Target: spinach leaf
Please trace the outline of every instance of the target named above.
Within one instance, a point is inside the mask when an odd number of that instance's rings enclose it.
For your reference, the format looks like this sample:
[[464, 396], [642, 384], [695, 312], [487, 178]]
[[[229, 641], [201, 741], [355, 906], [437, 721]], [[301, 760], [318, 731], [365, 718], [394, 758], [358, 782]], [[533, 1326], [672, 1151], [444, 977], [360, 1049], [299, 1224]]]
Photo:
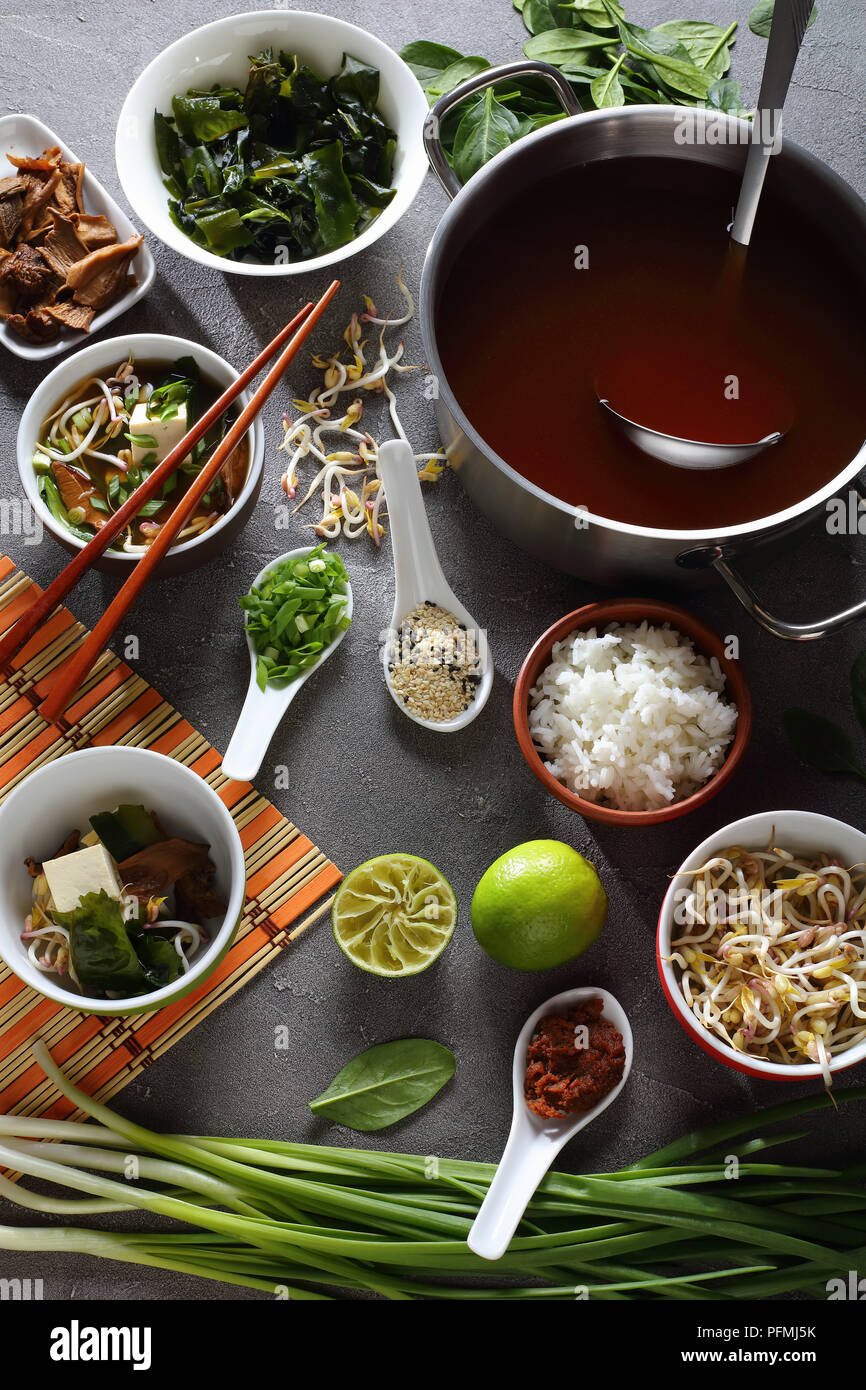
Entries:
[[707, 95], [707, 108], [715, 109], [731, 115], [745, 114], [742, 106], [741, 83], [725, 78], [710, 84]]
[[[749, 25], [751, 31], [760, 37], [768, 38], [772, 22], [775, 0], [760, 0], [750, 12]], [[813, 5], [807, 24], [807, 28], [812, 25], [817, 17], [817, 7]]]
[[578, 63], [584, 61], [587, 53], [612, 43], [610, 39], [600, 34], [573, 28], [558, 28], [535, 35], [524, 44], [524, 53], [527, 57], [534, 58], [562, 67], [572, 61]]
[[611, 70], [596, 78], [590, 84], [592, 99], [596, 107], [600, 109], [622, 106], [625, 102], [625, 93], [619, 77], [619, 72], [625, 57], [622, 53]]
[[856, 716], [862, 727], [866, 730], [866, 649], [857, 658], [852, 666], [851, 677], [852, 700]]
[[659, 36], [679, 41], [694, 65], [718, 78], [722, 78], [729, 70], [731, 59], [730, 49], [737, 26], [736, 20], [726, 29], [714, 24], [697, 21], [667, 21], [656, 26], [648, 32], [650, 37]]
[[570, 14], [571, 6], [558, 0], [526, 0], [522, 11], [524, 22], [532, 35], [537, 34], [568, 25], [572, 22]]
[[626, 16], [622, 4], [617, 0], [610, 0], [608, 7], [603, 4], [603, 0], [571, 0], [570, 9], [575, 13], [571, 23], [576, 22], [580, 25], [586, 24], [593, 28], [610, 29], [616, 27], [617, 20], [624, 20]]
[[400, 50], [399, 55], [408, 65], [422, 86], [426, 90], [428, 83], [453, 64], [460, 60], [462, 56], [457, 50], [431, 41], [420, 40], [409, 43]]
[[490, 67], [489, 60], [479, 56], [469, 56], [461, 58], [440, 73], [429, 82], [426, 89], [429, 98], [434, 100], [452, 90], [461, 83]]
[[563, 119], [564, 115], [549, 114], [551, 115], [538, 114], [537, 115], [520, 118], [518, 124], [518, 139], [536, 129], [542, 128], [547, 125], [557, 121]]
[[83, 992], [91, 996], [102, 995], [109, 991], [123, 998], [148, 991], [149, 983], [129, 937], [117, 902], [103, 890], [99, 893], [84, 894], [76, 908], [69, 912], [52, 912], [53, 920], [69, 930], [71, 960]]
[[[640, 103], [690, 105], [704, 104], [712, 109], [748, 117], [752, 114], [742, 108], [740, 85], [727, 79], [738, 21], [725, 26], [689, 19], [665, 21], [648, 30], [628, 22], [622, 0], [513, 0], [530, 34], [523, 47], [526, 55], [552, 64], [567, 78], [584, 110]], [[456, 50], [424, 40], [406, 45], [401, 52], [425, 88], [431, 103], [459, 82], [488, 66], [486, 58], [462, 57]], [[563, 116], [550, 92], [536, 80], [522, 79], [511, 88], [496, 87], [496, 102], [517, 117], [517, 129], [510, 132], [509, 144]], [[464, 117], [451, 111], [440, 129], [441, 145], [456, 168], [456, 135]], [[462, 131], [461, 162], [474, 171], [478, 166], [478, 158], [465, 159], [462, 141], [482, 118], [478, 108]], [[504, 147], [506, 121], [499, 115], [487, 159]]]
[[783, 714], [783, 726], [798, 755], [810, 765], [824, 772], [847, 772], [866, 780], [866, 771], [857, 763], [852, 740], [838, 724], [803, 708], [790, 708]]
[[650, 64], [655, 70], [662, 83], [677, 92], [702, 101], [706, 100], [711, 78], [694, 64], [682, 43], [668, 35], [653, 33], [626, 22], [620, 22], [619, 27], [622, 43], [629, 54]]
[[632, 70], [623, 68], [618, 76], [628, 96], [632, 96], [635, 102], [644, 103], [666, 104], [671, 100], [670, 96], [657, 89], [653, 90], [633, 74]]
[[458, 178], [464, 183], [485, 163], [519, 136], [520, 130], [518, 118], [496, 99], [492, 89], [488, 88], [466, 109], [456, 133], [453, 152], [453, 165]]
[[308, 1104], [314, 1113], [359, 1131], [368, 1132], [384, 1128], [415, 1112], [430, 1100], [454, 1074], [455, 1060], [451, 1052], [440, 1044], [426, 1039], [408, 1038], [374, 1046], [364, 1051], [343, 1067], [324, 1092]]

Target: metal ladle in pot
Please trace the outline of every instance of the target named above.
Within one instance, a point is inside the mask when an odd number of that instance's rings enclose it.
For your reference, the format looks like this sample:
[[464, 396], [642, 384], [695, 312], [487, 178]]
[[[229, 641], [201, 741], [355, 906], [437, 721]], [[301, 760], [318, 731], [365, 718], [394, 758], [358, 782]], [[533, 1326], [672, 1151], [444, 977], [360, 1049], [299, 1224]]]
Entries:
[[[740, 249], [749, 245], [770, 155], [775, 151], [784, 102], [812, 8], [812, 0], [776, 0], [753, 130], [734, 218], [730, 228], [732, 249], [741, 260], [743, 253]], [[688, 440], [644, 426], [617, 411], [608, 399], [599, 395], [599, 402], [619, 430], [644, 453], [679, 468], [702, 470], [727, 468], [743, 462], [779, 441], [785, 431], [773, 431], [757, 441], [732, 445]]]

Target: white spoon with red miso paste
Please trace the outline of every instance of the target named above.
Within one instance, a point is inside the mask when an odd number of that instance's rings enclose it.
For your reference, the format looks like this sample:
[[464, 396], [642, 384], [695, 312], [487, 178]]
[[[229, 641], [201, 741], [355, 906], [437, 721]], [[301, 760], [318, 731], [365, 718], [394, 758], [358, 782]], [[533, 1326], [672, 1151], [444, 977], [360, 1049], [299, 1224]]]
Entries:
[[[514, 1110], [510, 1134], [499, 1166], [467, 1239], [468, 1247], [478, 1256], [491, 1261], [500, 1259], [505, 1253], [538, 1186], [562, 1148], [582, 1129], [599, 1116], [619, 1095], [629, 1076], [633, 1053], [633, 1039], [627, 1016], [616, 999], [602, 988], [579, 987], [559, 994], [549, 999], [531, 1014], [518, 1036], [513, 1060], [513, 1096]], [[624, 1073], [618, 1083], [590, 1109], [553, 1119], [545, 1119], [532, 1112], [523, 1097], [529, 1043], [541, 1019], [567, 1010], [579, 1004], [601, 999], [603, 1006], [602, 1015], [622, 1036], [625, 1053]]]

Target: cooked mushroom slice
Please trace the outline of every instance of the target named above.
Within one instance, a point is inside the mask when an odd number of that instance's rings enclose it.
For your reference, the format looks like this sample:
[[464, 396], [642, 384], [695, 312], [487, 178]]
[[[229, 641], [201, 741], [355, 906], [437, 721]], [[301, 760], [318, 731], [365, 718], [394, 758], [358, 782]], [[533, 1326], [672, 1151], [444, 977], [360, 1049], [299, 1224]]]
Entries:
[[37, 343], [49, 342], [56, 338], [58, 329], [57, 325], [43, 309], [29, 309], [26, 315], [20, 314], [14, 314], [9, 316], [6, 321], [24, 339]]
[[244, 449], [239, 447], [235, 449], [223, 465], [219, 473], [225, 485], [229, 505], [233, 504], [243, 487], [247, 474], [247, 461]]
[[72, 221], [52, 208], [51, 215], [53, 225], [40, 248], [46, 260], [55, 272], [65, 281], [72, 266], [85, 258], [88, 254], [87, 248], [79, 238]]
[[114, 300], [124, 287], [130, 262], [144, 239], [141, 235], [131, 236], [127, 241], [95, 250], [71, 267], [67, 274], [67, 284], [73, 289], [75, 302], [90, 305], [97, 311], [106, 307]]
[[96, 310], [89, 306], [76, 304], [72, 301], [59, 301], [45, 306], [45, 312], [56, 322], [62, 326], [74, 330], [88, 332]]
[[83, 163], [68, 163], [62, 162], [59, 167], [61, 177], [56, 189], [55, 201], [58, 208], [66, 214], [79, 213], [84, 211], [82, 190], [85, 167]]
[[198, 917], [213, 917], [226, 909], [213, 888], [216, 869], [209, 857], [209, 845], [171, 838], [148, 846], [118, 865], [120, 877], [127, 891], [140, 898], [163, 896], [171, 885], [175, 883], [179, 910], [190, 909]]
[[28, 304], [39, 298], [51, 288], [57, 288], [60, 282], [41, 251], [26, 244], [18, 247], [12, 255], [4, 259], [0, 265], [0, 283], [14, 290], [20, 300]]
[[0, 178], [0, 200], [5, 199], [14, 194], [22, 194], [26, 189], [26, 184], [19, 174]]
[[78, 522], [100, 529], [104, 524], [107, 518], [105, 513], [99, 511], [92, 504], [92, 498], [101, 496], [98, 489], [92, 485], [86, 474], [66, 463], [54, 462], [53, 473], [64, 505], [68, 511], [78, 518]]
[[117, 242], [117, 233], [115, 227], [105, 215], [97, 214], [75, 213], [70, 217], [78, 237], [88, 251], [111, 245]]
[[61, 151], [59, 146], [48, 147], [39, 157], [7, 155], [8, 162], [14, 167], [23, 172], [51, 172], [56, 169], [60, 161]]
[[11, 245], [20, 224], [22, 215], [23, 198], [20, 192], [14, 192], [0, 199], [0, 246], [7, 247]]
[[45, 177], [29, 173], [25, 175], [26, 189], [22, 207], [21, 232], [26, 235], [38, 222], [42, 221], [41, 215], [45, 207], [53, 198], [61, 177], [59, 169], [55, 168], [49, 176]]

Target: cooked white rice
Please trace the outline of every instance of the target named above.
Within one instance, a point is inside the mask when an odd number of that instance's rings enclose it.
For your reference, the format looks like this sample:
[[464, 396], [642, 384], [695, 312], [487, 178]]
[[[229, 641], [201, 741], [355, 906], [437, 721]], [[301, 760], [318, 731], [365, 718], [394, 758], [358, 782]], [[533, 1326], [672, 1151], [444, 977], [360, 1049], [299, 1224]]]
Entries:
[[716, 658], [706, 659], [683, 634], [666, 625], [654, 626], [644, 622], [638, 626], [610, 624], [601, 635], [594, 627], [576, 632], [553, 646], [550, 660], [530, 693], [529, 729], [538, 751], [552, 774], [583, 799], [625, 810], [658, 809], [692, 794], [720, 769], [733, 738], [737, 717], [736, 707], [723, 698], [725, 678]]

